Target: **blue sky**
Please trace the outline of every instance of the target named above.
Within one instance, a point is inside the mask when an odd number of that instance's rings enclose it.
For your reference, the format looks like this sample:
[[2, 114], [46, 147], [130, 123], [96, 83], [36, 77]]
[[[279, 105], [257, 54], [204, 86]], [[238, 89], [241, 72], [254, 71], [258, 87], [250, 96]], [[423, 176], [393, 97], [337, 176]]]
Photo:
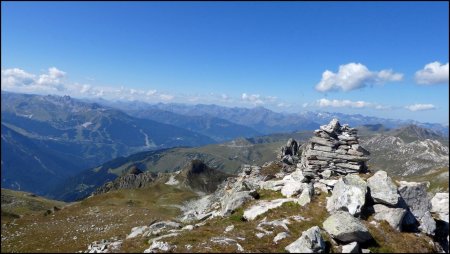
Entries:
[[307, 110], [320, 110], [332, 112], [357, 113], [374, 116], [443, 123], [448, 124], [449, 92], [448, 72], [449, 18], [447, 2], [318, 2], [51, 2], [2, 2], [2, 89], [21, 92], [67, 94], [77, 97], [102, 97], [112, 99], [133, 99], [151, 102], [213, 103], [230, 106], [264, 106], [277, 111], [297, 112]]

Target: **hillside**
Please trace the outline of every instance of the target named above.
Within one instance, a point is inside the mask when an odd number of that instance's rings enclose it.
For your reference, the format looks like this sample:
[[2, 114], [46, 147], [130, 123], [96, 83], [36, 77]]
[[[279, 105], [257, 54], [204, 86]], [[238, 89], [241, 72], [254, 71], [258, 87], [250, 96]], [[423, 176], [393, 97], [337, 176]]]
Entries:
[[194, 132], [174, 126], [145, 119], [135, 118], [115, 109], [104, 107], [94, 103], [85, 103], [69, 97], [31, 95], [8, 93], [2, 92], [1, 100], [2, 142], [2, 173], [2, 187], [31, 191], [41, 194], [48, 194], [49, 188], [61, 182], [61, 180], [74, 175], [84, 169], [92, 167], [117, 157], [138, 152], [178, 146], [194, 146], [203, 145], [216, 142], [210, 138]]
[[1, 213], [2, 229], [4, 224], [16, 219], [34, 214], [38, 214], [43, 215], [49, 211], [55, 211], [56, 206], [56, 210], [60, 209], [66, 205], [66, 203], [59, 201], [51, 200], [43, 198], [31, 193], [11, 190], [1, 188]]
[[[197, 160], [187, 164], [181, 171], [159, 174], [144, 186], [137, 176], [145, 174], [136, 166], [129, 167], [127, 173], [111, 182], [131, 183], [130, 187], [110, 189], [73, 204], [46, 216], [42, 214], [31, 214], [2, 225], [2, 252], [43, 252], [47, 251], [64, 252], [179, 252], [183, 253], [200, 252], [255, 252], [326, 253], [357, 252], [424, 253], [448, 251], [448, 192], [428, 193], [433, 187], [424, 182], [405, 182], [392, 179], [385, 171], [372, 172], [361, 166], [357, 171], [342, 170], [352, 165], [370, 160], [370, 152], [362, 148], [356, 129], [341, 125], [336, 121], [321, 127], [299, 150], [293, 149], [296, 140], [291, 140], [277, 150], [285, 153], [262, 165], [242, 165], [238, 173], [225, 180], [207, 193], [195, 193], [192, 189], [215, 177], [214, 170]], [[247, 142], [240, 140], [234, 146], [250, 146]]]

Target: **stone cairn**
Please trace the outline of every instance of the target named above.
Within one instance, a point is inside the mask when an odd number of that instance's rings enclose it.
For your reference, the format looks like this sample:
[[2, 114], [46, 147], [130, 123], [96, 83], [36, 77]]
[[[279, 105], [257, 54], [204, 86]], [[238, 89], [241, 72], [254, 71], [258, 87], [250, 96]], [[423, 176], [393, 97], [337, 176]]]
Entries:
[[341, 125], [337, 119], [333, 119], [329, 124], [320, 126], [320, 129], [314, 131], [314, 135], [309, 141], [298, 148], [298, 152], [294, 153], [296, 147], [298, 146], [296, 140], [289, 140], [286, 146], [282, 147], [281, 156], [282, 161], [288, 164], [292, 164], [298, 162], [296, 167], [302, 170], [304, 177], [313, 178], [328, 178], [332, 175], [345, 175], [351, 173], [357, 173], [364, 172], [367, 168], [366, 162], [369, 160], [369, 152], [359, 145], [359, 140], [356, 128], [350, 128], [347, 124]]
[[303, 170], [304, 175], [311, 174], [316, 176], [320, 174], [338, 174], [345, 175], [351, 173], [360, 173], [367, 169], [366, 163], [369, 159], [369, 152], [359, 145], [359, 142], [356, 129], [350, 128], [347, 124], [341, 125], [337, 119], [333, 119], [329, 124], [320, 126], [320, 129], [314, 131], [314, 135], [305, 146], [301, 157], [300, 166]]

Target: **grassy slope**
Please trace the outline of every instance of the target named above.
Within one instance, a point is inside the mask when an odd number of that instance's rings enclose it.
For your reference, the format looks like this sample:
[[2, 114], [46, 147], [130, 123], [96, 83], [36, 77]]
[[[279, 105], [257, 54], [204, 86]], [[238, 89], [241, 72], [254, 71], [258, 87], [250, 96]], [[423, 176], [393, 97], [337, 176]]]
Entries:
[[94, 241], [114, 237], [125, 238], [130, 232], [132, 227], [146, 225], [156, 219], [171, 219], [179, 214], [179, 209], [173, 206], [195, 197], [196, 194], [188, 190], [175, 188], [164, 184], [157, 184], [148, 188], [142, 189], [116, 191], [92, 197], [65, 207], [61, 210], [47, 216], [40, 213], [33, 213], [9, 223], [2, 224], [2, 239], [1, 252], [73, 252], [86, 249], [89, 244]]
[[38, 212], [42, 213], [49, 209], [53, 208], [55, 206], [60, 208], [66, 205], [64, 202], [46, 199], [27, 192], [17, 191], [1, 188], [1, 201], [2, 223], [8, 221], [12, 218], [17, 218], [24, 215], [32, 214]]

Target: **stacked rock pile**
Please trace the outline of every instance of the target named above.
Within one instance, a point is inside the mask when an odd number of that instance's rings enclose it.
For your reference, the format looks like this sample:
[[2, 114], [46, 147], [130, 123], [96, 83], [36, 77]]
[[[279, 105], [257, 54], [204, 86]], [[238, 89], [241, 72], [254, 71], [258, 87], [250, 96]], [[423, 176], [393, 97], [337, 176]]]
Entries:
[[320, 129], [314, 131], [314, 135], [309, 142], [303, 145], [300, 150], [301, 158], [298, 167], [301, 168], [305, 176], [314, 177], [324, 174], [326, 175], [335, 174], [345, 175], [351, 173], [360, 173], [367, 169], [366, 163], [369, 159], [369, 152], [359, 145], [359, 141], [356, 129], [350, 128], [347, 124], [341, 125], [337, 119], [333, 119], [329, 124], [320, 126]]

